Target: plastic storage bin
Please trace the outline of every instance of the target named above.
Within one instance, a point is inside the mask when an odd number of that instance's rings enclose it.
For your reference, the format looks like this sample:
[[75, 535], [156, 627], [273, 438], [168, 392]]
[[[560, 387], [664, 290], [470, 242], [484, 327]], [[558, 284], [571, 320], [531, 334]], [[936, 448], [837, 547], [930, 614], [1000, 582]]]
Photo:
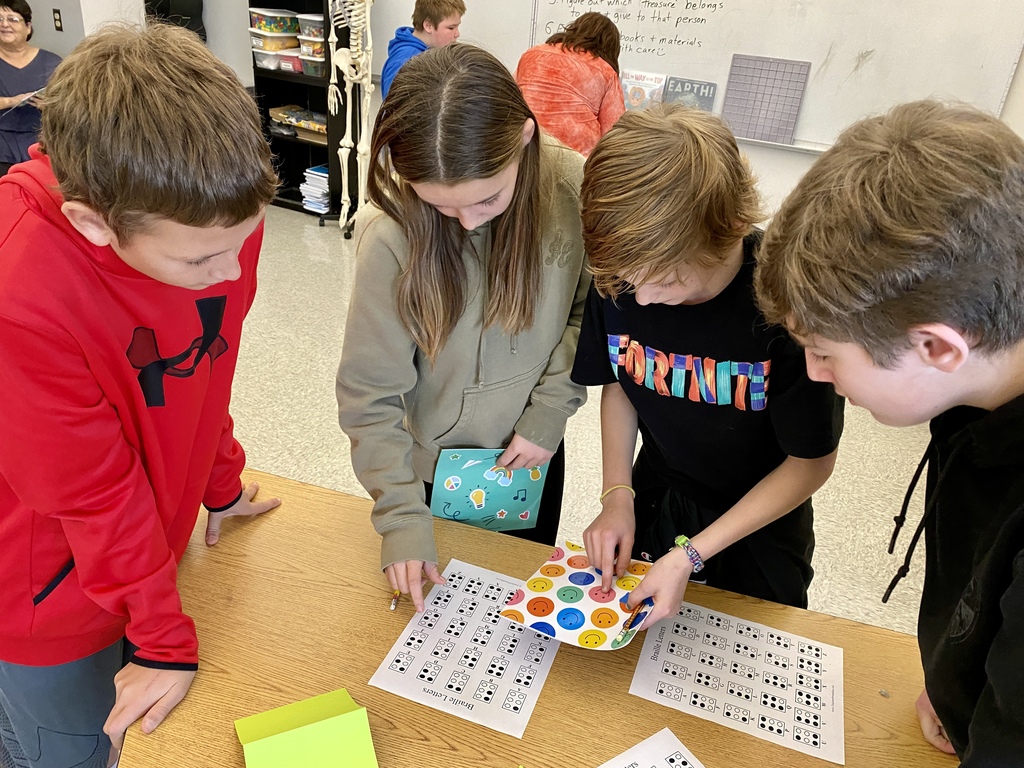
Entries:
[[269, 51], [276, 51], [299, 47], [299, 42], [296, 34], [266, 32], [250, 27], [251, 48]]
[[299, 49], [290, 49], [277, 52], [280, 70], [290, 72], [299, 73], [303, 73], [303, 63], [300, 57]]
[[253, 53], [256, 67], [269, 70], [275, 70], [279, 69], [279, 64], [278, 53], [275, 51], [270, 51], [253, 49]]
[[325, 41], [321, 38], [315, 38], [302, 35], [298, 35], [302, 55], [323, 58], [325, 55]]
[[298, 34], [300, 30], [298, 14], [287, 10], [249, 7], [249, 11], [251, 27], [260, 31], [274, 33], [284, 33]]
[[325, 31], [324, 18], [322, 14], [298, 14], [298, 18], [301, 35], [322, 40], [325, 36]]
[[303, 72], [308, 75], [315, 77], [324, 77], [326, 74], [326, 61], [324, 57], [320, 57], [300, 55], [302, 62]]

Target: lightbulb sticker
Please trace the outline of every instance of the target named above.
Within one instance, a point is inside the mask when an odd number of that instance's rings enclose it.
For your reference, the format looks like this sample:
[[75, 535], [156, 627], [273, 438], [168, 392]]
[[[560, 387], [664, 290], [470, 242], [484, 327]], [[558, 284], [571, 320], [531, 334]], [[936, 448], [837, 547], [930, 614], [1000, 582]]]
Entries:
[[541, 502], [548, 465], [513, 471], [498, 464], [497, 460], [502, 454], [502, 449], [475, 449], [461, 448], [441, 451], [435, 471], [430, 500], [431, 513], [435, 516], [496, 531], [524, 530], [534, 528], [544, 511]]
[[469, 499], [475, 509], [480, 510], [484, 509], [486, 500], [486, 491], [482, 488], [478, 487], [469, 493]]

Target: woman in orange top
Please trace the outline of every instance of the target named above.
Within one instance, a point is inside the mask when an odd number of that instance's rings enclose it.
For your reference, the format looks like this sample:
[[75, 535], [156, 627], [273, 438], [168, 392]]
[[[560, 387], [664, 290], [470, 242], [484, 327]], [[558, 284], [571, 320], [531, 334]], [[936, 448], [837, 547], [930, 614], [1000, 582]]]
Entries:
[[543, 128], [564, 144], [588, 156], [601, 137], [625, 111], [624, 102], [618, 75], [618, 58], [620, 47], [620, 33], [612, 21], [600, 13], [590, 12], [581, 16], [545, 42], [526, 51], [518, 63], [516, 78], [530, 108]]

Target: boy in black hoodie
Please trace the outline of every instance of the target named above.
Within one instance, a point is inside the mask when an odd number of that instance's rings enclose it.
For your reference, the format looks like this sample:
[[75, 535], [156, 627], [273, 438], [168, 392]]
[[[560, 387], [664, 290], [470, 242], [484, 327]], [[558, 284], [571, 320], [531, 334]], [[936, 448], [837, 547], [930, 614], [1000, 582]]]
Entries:
[[[932, 439], [912, 486], [928, 464], [925, 512], [889, 592], [906, 572], [922, 530], [926, 545], [925, 578], [918, 629], [926, 686], [916, 705], [925, 738], [943, 752], [956, 753], [964, 766], [1014, 766], [1024, 764], [1024, 140], [995, 118], [965, 106], [925, 101], [898, 106], [884, 116], [864, 120], [849, 128], [802, 179], [769, 227], [760, 254], [755, 290], [767, 320], [785, 323], [805, 348], [810, 378], [830, 382], [854, 404], [867, 408], [881, 422], [898, 427], [930, 421]], [[905, 502], [889, 550], [905, 518]]]

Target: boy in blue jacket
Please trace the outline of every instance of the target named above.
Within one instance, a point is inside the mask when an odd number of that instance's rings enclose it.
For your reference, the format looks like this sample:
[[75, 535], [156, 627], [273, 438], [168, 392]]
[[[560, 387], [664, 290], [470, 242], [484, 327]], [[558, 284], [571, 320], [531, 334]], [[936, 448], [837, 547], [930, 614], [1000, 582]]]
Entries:
[[383, 66], [381, 78], [381, 93], [382, 99], [386, 98], [394, 77], [407, 60], [431, 48], [443, 47], [458, 40], [462, 16], [466, 10], [463, 0], [417, 0], [412, 17], [413, 27], [399, 27], [388, 46], [388, 57]]

